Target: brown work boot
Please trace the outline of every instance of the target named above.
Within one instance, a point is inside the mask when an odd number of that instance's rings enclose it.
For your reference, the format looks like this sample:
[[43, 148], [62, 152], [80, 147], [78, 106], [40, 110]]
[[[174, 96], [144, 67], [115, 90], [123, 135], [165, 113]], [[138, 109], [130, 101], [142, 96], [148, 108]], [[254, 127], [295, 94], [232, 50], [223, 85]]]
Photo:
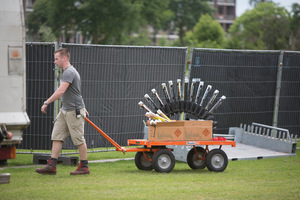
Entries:
[[46, 166], [42, 168], [36, 169], [36, 172], [44, 175], [56, 175], [56, 166], [57, 162], [55, 162], [50, 159], [48, 159], [48, 162]]
[[83, 175], [88, 174], [89, 176], [90, 172], [90, 171], [87, 165], [85, 166], [84, 167], [81, 160], [78, 164], [78, 168], [74, 171], [69, 173], [71, 174], [69, 175]]

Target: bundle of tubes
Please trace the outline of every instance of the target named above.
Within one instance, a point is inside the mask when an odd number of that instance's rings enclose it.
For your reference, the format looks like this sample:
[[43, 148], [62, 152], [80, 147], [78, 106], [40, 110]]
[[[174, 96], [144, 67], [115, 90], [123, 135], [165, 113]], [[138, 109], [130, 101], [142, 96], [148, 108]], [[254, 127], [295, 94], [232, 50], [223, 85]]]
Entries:
[[141, 101], [137, 104], [141, 107], [146, 110], [146, 116], [150, 118], [153, 125], [158, 121], [167, 122], [172, 121], [169, 117], [178, 113], [182, 112], [189, 113], [193, 115], [198, 119], [205, 120], [214, 120], [213, 112], [221, 105], [226, 98], [224, 95], [220, 97], [218, 101], [213, 105], [213, 103], [219, 94], [219, 90], [215, 89], [213, 93], [210, 98], [207, 98], [212, 90], [212, 86], [208, 84], [201, 98], [201, 93], [204, 87], [204, 82], [199, 78], [193, 78], [191, 84], [189, 84], [189, 79], [185, 79], [183, 85], [181, 79], [177, 79], [177, 95], [175, 94], [176, 90], [172, 80], [168, 81], [168, 88], [166, 83], [161, 84], [162, 88], [165, 98], [165, 102], [163, 102], [155, 88], [151, 90], [154, 100], [147, 94], [144, 95], [144, 97], [153, 110], [153, 111], [148, 107]]

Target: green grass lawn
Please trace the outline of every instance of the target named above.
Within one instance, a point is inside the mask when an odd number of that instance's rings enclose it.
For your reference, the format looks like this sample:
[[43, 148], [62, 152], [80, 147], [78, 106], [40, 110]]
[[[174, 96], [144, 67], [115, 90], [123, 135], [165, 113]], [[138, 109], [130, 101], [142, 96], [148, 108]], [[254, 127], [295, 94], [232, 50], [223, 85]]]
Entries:
[[[193, 170], [185, 163], [177, 161], [175, 167], [171, 173], [158, 173], [154, 171], [142, 171], [137, 169], [133, 160], [113, 162], [111, 163], [89, 163], [91, 175], [81, 176], [70, 176], [69, 173], [75, 169], [75, 166], [67, 166], [60, 164], [57, 167], [57, 175], [54, 176], [37, 174], [35, 171], [36, 167], [18, 168], [12, 168], [15, 166], [27, 164], [32, 164], [32, 155], [18, 154], [16, 160], [9, 160], [8, 168], [0, 171], [0, 173], [10, 173], [10, 184], [0, 184], [0, 200], [13, 199], [107, 199], [157, 199], [161, 200], [166, 199], [243, 199], [269, 199], [273, 200], [278, 199], [300, 199], [300, 150], [297, 150], [297, 156], [256, 160], [230, 161], [225, 171], [221, 173], [211, 172], [206, 169], [200, 170]], [[124, 156], [121, 152], [104, 152], [102, 153], [93, 153], [89, 154], [89, 160], [94, 160], [116, 158], [134, 157], [135, 153], [128, 153]]]

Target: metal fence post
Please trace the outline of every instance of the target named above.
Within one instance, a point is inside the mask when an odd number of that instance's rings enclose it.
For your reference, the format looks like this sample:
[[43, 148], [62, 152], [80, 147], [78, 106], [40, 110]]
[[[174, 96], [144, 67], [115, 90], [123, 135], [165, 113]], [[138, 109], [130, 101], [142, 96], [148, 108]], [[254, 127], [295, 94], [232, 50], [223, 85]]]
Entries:
[[[58, 86], [58, 72], [59, 74], [58, 70], [59, 70], [57, 66], [55, 65], [54, 64], [55, 68], [52, 70], [56, 71], [53, 73], [55, 73], [54, 80], [54, 90], [53, 92], [57, 90]], [[55, 103], [54, 101], [54, 106], [53, 110], [54, 108], [53, 117], [53, 121], [55, 120], [58, 114], [59, 106], [58, 99]], [[59, 43], [57, 42], [55, 42], [55, 51], [59, 49]]]
[[283, 59], [284, 51], [280, 51], [280, 54], [278, 59], [278, 63], [277, 78], [276, 85], [275, 102], [274, 106], [273, 121], [273, 126], [276, 127], [277, 127], [278, 123], [278, 117], [279, 103], [280, 97], [281, 83], [282, 75], [283, 63]]
[[190, 49], [190, 55], [188, 58], [188, 52], [187, 50], [186, 57], [186, 61], [188, 61], [189, 58], [189, 62], [187, 62], [188, 65], [188, 69], [187, 74], [186, 72], [184, 77], [189, 79], [190, 78], [191, 70], [192, 65], [193, 53], [194, 48], [192, 46]]
[[[190, 80], [191, 72], [192, 65], [193, 53], [194, 48], [193, 47], [189, 48], [190, 50], [190, 54], [187, 53], [189, 53], [187, 49], [186, 56], [186, 65], [188, 66], [187, 69], [187, 73], [186, 70], [185, 68], [182, 81], [183, 89], [184, 87], [185, 79], [186, 79]], [[181, 117], [179, 118], [182, 120], [186, 119], [186, 113], [182, 113]]]

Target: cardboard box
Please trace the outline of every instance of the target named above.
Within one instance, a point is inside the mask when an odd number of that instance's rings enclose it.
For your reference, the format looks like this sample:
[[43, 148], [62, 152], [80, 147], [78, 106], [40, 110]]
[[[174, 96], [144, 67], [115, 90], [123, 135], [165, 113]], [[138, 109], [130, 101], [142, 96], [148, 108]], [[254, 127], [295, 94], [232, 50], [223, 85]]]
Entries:
[[205, 141], [212, 140], [212, 121], [200, 120], [202, 121], [185, 121], [177, 120], [179, 121], [169, 122], [157, 122], [156, 126], [148, 126], [148, 141]]

